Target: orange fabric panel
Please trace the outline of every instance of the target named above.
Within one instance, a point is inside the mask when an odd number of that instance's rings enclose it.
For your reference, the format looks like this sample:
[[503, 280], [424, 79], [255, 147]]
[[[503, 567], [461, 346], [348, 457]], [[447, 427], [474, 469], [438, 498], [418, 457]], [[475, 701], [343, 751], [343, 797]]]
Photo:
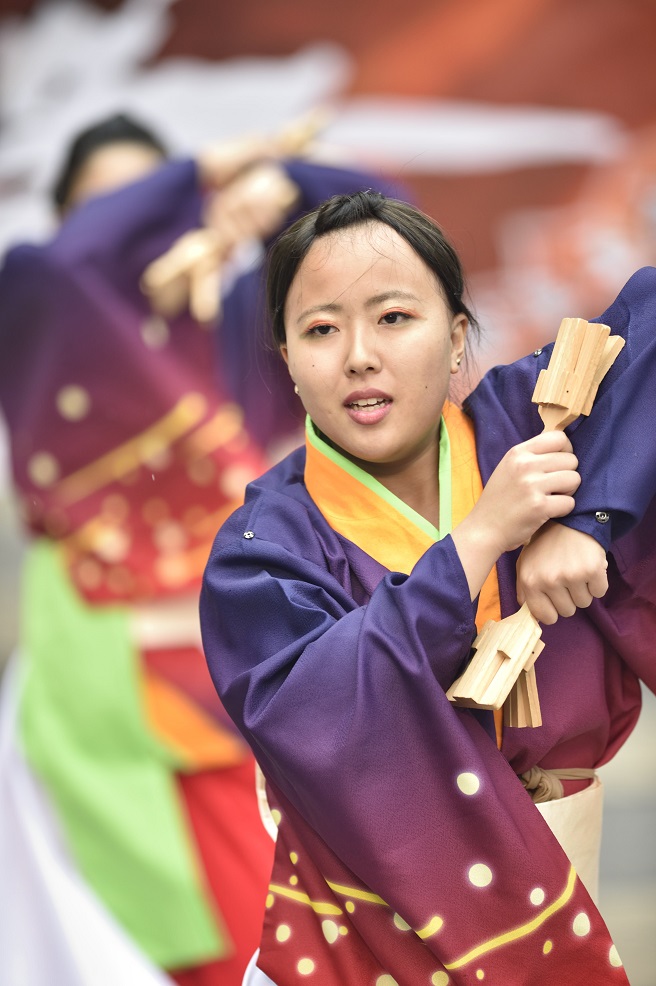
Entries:
[[390, 570], [409, 573], [418, 559], [435, 540], [409, 522], [391, 505], [307, 442], [306, 447], [307, 458], [305, 480], [308, 491], [330, 525], [341, 534], [360, 546], [372, 557]]
[[[449, 403], [444, 410], [444, 416], [451, 441], [452, 467], [452, 524], [454, 528], [470, 512], [482, 492], [483, 486], [477, 463], [474, 424], [460, 409]], [[497, 574], [495, 566], [488, 576], [481, 590], [476, 617], [476, 624], [479, 631], [488, 620], [500, 621], [501, 617], [500, 600]], [[500, 750], [503, 738], [503, 709], [494, 710], [495, 731], [497, 745]]]
[[232, 766], [243, 761], [246, 755], [244, 744], [207, 715], [172, 685], [145, 667], [142, 681], [145, 710], [148, 722], [155, 734], [169, 745], [183, 759], [183, 769], [200, 770]]
[[[477, 463], [474, 424], [456, 405], [447, 404], [443, 412], [451, 444], [452, 466], [452, 527], [456, 526], [470, 513], [482, 492], [483, 486]], [[476, 621], [478, 631], [490, 619], [498, 621], [501, 617], [498, 581], [495, 567], [488, 576], [480, 593]]]

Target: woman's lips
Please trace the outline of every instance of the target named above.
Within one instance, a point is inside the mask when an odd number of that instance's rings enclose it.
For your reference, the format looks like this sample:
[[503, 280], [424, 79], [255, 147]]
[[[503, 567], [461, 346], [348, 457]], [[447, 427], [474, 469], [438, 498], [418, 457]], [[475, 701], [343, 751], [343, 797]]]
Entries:
[[392, 404], [392, 398], [382, 392], [369, 390], [360, 392], [355, 392], [349, 395], [343, 403], [350, 418], [359, 424], [372, 425], [377, 423], [387, 416]]

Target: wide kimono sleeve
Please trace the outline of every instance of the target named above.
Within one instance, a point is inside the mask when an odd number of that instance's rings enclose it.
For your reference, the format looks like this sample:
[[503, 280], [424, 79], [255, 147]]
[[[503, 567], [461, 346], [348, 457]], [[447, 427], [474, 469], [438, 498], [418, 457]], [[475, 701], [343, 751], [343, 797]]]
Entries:
[[162, 254], [178, 236], [201, 223], [202, 194], [196, 162], [190, 159], [168, 161], [142, 178], [84, 202], [69, 215], [47, 248], [54, 260], [71, 267], [76, 263], [106, 270], [115, 270], [132, 292], [138, 285], [134, 275], [139, 278], [148, 264]]
[[[430, 547], [408, 576], [366, 567], [377, 564], [329, 529], [313, 506], [276, 491], [256, 492], [251, 489], [247, 502], [219, 532], [206, 570], [201, 597], [203, 641], [212, 677], [226, 708], [254, 750], [265, 774], [307, 829], [306, 849], [319, 860], [327, 884], [355, 881], [365, 895], [384, 903], [413, 928], [445, 927], [408, 946], [423, 969], [463, 968], [485, 953], [484, 965], [508, 983], [528, 950], [535, 965], [527, 966], [524, 984], [541, 984], [544, 934], [532, 932], [549, 919], [549, 935], [558, 937], [558, 959], [549, 966], [555, 974], [571, 972], [570, 983], [606, 982], [611, 944], [603, 921], [485, 725], [492, 716], [452, 707], [444, 694], [467, 657], [475, 630], [473, 608], [462, 568], [450, 537]], [[379, 914], [361, 918], [360, 935], [374, 934], [384, 967], [402, 983], [405, 960], [384, 930], [366, 930]], [[585, 940], [571, 937], [572, 921], [584, 912]], [[450, 983], [471, 982], [454, 971]], [[608, 982], [626, 983], [621, 969]], [[343, 982], [362, 982], [352, 970]]]
[[[607, 549], [640, 521], [656, 491], [656, 431], [652, 424], [656, 410], [656, 268], [648, 267], [635, 272], [603, 315], [593, 320], [609, 326], [612, 333], [625, 339], [625, 346], [601, 384], [590, 415], [576, 420], [567, 430], [578, 458], [582, 482], [575, 498], [575, 509], [560, 522], [592, 535]], [[539, 372], [548, 365], [553, 346], [548, 346], [508, 366], [493, 368], [468, 399], [466, 406], [475, 419], [481, 472], [485, 483], [505, 450], [541, 432], [542, 424], [531, 398]]]
[[[45, 447], [58, 456], [61, 476], [97, 459], [99, 453], [152, 423], [153, 418], [170, 410], [170, 370], [158, 380], [153, 369], [155, 357], [164, 361], [171, 347], [155, 352], [144, 345], [140, 329], [153, 314], [139, 283], [145, 266], [168, 249], [174, 239], [196, 222], [200, 213], [200, 190], [194, 161], [172, 161], [133, 183], [83, 203], [71, 213], [52, 238], [41, 244], [19, 244], [9, 251], [0, 270], [0, 401], [12, 438], [14, 476], [20, 488], [31, 488], [26, 459]], [[83, 386], [92, 395], [96, 430], [80, 424], [73, 439], [58, 438], [63, 419], [53, 413], [57, 392], [70, 383]], [[116, 401], [116, 382], [120, 381], [122, 400]]]
[[[135, 305], [145, 312], [149, 308], [138, 284], [145, 266], [167, 249], [175, 238], [199, 220], [201, 203], [196, 164], [190, 160], [168, 162], [143, 179], [84, 202], [70, 214], [55, 235], [44, 244], [20, 244], [9, 250], [0, 269], [0, 356], [15, 375], [19, 362], [30, 361], [50, 337], [64, 338], [72, 307], [81, 299], [89, 312], [101, 313], [111, 306], [117, 308], [117, 317], [122, 317], [121, 306]], [[90, 332], [101, 332], [93, 317], [86, 315]]]
[[344, 194], [352, 194], [358, 191], [369, 190], [379, 191], [387, 196], [408, 200], [410, 192], [406, 187], [380, 172], [375, 173], [352, 167], [339, 167], [298, 159], [288, 159], [283, 163], [288, 175], [298, 188], [300, 195], [297, 211], [299, 215], [314, 208], [333, 195]]

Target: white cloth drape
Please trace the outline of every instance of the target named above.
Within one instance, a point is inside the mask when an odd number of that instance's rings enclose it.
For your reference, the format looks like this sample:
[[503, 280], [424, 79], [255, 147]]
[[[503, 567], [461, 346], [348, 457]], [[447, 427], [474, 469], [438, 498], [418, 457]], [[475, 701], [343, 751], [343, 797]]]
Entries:
[[4, 673], [0, 701], [0, 982], [4, 986], [118, 986], [173, 986], [170, 978], [151, 963], [131, 941], [85, 883], [68, 854], [46, 794], [21, 754], [17, 736], [17, 713], [20, 688], [20, 664], [15, 655]]
[[259, 954], [259, 948], [252, 957], [247, 968], [242, 982], [242, 986], [276, 986], [276, 984], [263, 972], [256, 965]]

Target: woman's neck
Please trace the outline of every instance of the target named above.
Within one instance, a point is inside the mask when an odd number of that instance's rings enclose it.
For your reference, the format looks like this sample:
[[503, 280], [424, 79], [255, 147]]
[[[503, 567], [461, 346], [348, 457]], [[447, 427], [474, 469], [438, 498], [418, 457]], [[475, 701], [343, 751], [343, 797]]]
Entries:
[[439, 530], [440, 522], [439, 466], [439, 441], [434, 441], [411, 460], [403, 463], [375, 463], [356, 460], [357, 464], [376, 479], [392, 493]]
[[401, 476], [395, 476], [387, 478], [376, 475], [377, 479], [391, 492], [436, 528], [439, 529], [440, 518], [439, 484], [436, 479], [429, 484], [418, 477], [414, 478], [406, 473]]

